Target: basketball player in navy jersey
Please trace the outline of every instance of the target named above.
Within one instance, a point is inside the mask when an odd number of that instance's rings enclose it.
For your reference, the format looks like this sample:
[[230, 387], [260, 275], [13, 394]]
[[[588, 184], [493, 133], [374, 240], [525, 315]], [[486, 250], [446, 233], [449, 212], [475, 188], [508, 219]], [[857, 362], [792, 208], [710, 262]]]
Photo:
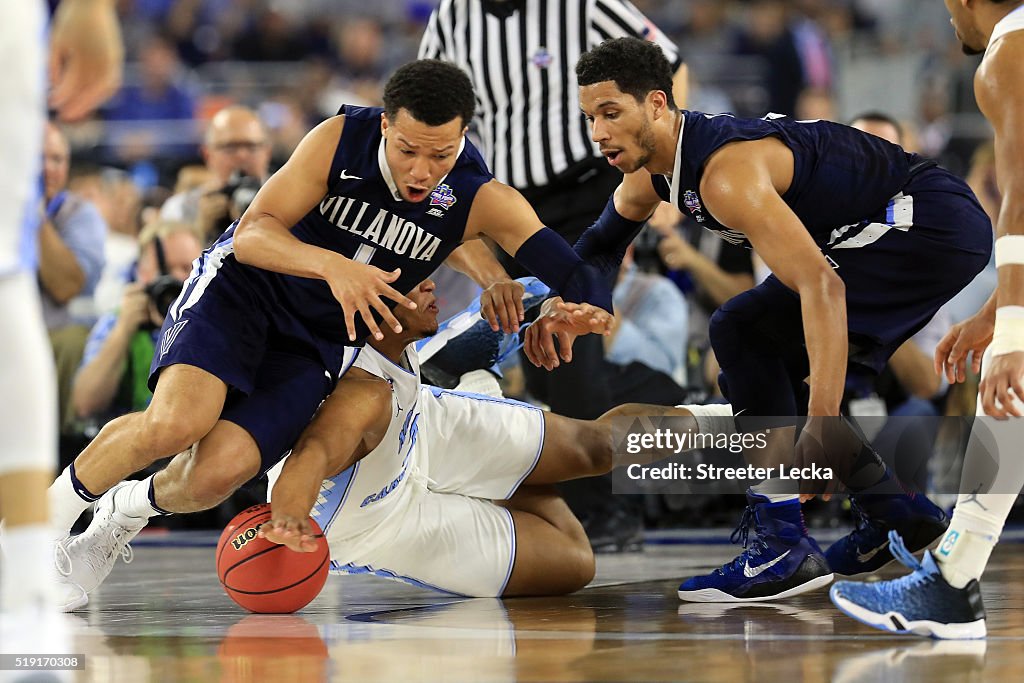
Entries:
[[966, 54], [984, 54], [974, 80], [977, 104], [995, 130], [996, 176], [1003, 196], [997, 223], [996, 260], [999, 281], [997, 289], [977, 314], [953, 327], [935, 350], [935, 372], [945, 373], [950, 383], [965, 381], [969, 355], [975, 372], [981, 371], [976, 417], [966, 452], [960, 490], [950, 526], [934, 554], [927, 551], [921, 563], [904, 551], [905, 542], [897, 532], [889, 535], [901, 561], [914, 571], [898, 579], [867, 584], [841, 582], [831, 587], [830, 598], [843, 612], [880, 630], [913, 633], [937, 638], [966, 639], [984, 638], [988, 630], [979, 582], [1007, 517], [1024, 484], [1024, 464], [1020, 456], [1024, 392], [1024, 268], [1024, 132], [1019, 121], [1024, 113], [1024, 91], [1021, 87], [1024, 64], [1024, 4], [1019, 0], [946, 0], [954, 28]]
[[[593, 265], [584, 263], [556, 233], [543, 225], [517, 191], [493, 180], [476, 148], [464, 137], [476, 100], [469, 78], [456, 67], [436, 60], [420, 60], [400, 67], [385, 85], [384, 109], [347, 106], [306, 135], [284, 167], [263, 186], [244, 215], [202, 255], [166, 318], [149, 382], [155, 393], [147, 410], [112, 420], [50, 487], [58, 533], [67, 534], [80, 513], [105, 493], [90, 531], [66, 546], [72, 561], [65, 605], [69, 610], [87, 603], [87, 593], [108, 574], [114, 559], [153, 514], [212, 508], [261, 471], [261, 459], [273, 460], [285, 453], [346, 368], [344, 348], [382, 335], [374, 316], [399, 333], [402, 328], [383, 298], [411, 308], [416, 306], [405, 295], [464, 241], [487, 235], [569, 301], [597, 304], [578, 309], [582, 327], [605, 332], [610, 321], [610, 290]], [[183, 467], [168, 469], [137, 483], [121, 480], [158, 460], [188, 450]]]
[[[592, 124], [592, 135], [610, 163], [624, 172], [624, 178], [598, 223], [582, 236], [575, 249], [596, 264], [615, 263], [640, 224], [661, 200], [668, 201], [728, 241], [752, 246], [774, 272], [765, 282], [725, 303], [712, 317], [709, 338], [722, 369], [721, 384], [737, 415], [737, 427], [747, 432], [794, 424], [792, 416], [801, 413], [805, 386], [807, 423], [795, 448], [799, 465], [840, 441], [845, 457], [816, 461], [821, 466], [831, 465], [850, 491], [877, 493], [860, 501], [868, 517], [830, 553], [867, 572], [892, 560], [885, 531], [897, 527], [915, 551], [936, 539], [945, 529], [945, 515], [922, 496], [905, 496], [875, 453], [837, 420], [848, 361], [878, 371], [892, 353], [985, 266], [991, 252], [991, 224], [967, 185], [941, 168], [876, 137], [839, 124], [773, 118], [748, 120], [677, 110], [671, 98], [671, 70], [657, 46], [635, 39], [607, 41], [581, 58], [576, 66], [583, 110]], [[771, 479], [750, 489], [741, 537], [752, 514], [759, 532], [737, 559], [711, 574], [685, 581], [678, 592], [683, 600], [708, 601], [767, 600], [825, 586], [833, 577], [827, 561], [805, 530], [798, 493]], [[794, 429], [771, 429], [768, 449], [747, 455], [756, 466], [792, 465]], [[528, 330], [535, 361], [550, 364], [554, 351], [544, 327]]]

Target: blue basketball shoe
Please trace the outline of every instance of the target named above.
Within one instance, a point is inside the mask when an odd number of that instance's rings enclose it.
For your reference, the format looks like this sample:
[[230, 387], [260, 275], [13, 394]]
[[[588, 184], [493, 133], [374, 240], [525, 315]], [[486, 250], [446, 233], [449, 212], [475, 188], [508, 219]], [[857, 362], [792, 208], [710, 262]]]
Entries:
[[855, 520], [855, 530], [833, 543], [825, 552], [831, 570], [840, 576], [851, 577], [876, 571], [895, 559], [889, 549], [889, 532], [895, 530], [904, 540], [904, 545], [913, 553], [926, 548], [944, 534], [949, 524], [949, 518], [943, 511], [922, 494], [911, 495], [901, 494], [872, 494], [859, 496], [851, 495], [849, 499]]
[[943, 639], [967, 639], [984, 638], [986, 634], [985, 613], [978, 581], [973, 580], [961, 589], [953, 587], [946, 581], [930, 552], [926, 551], [922, 563], [918, 562], [904, 545], [898, 533], [893, 531], [889, 533], [890, 548], [897, 559], [913, 571], [904, 577], [894, 580], [864, 583], [842, 581], [835, 584], [830, 591], [830, 599], [842, 612], [863, 623], [885, 631], [900, 633], [909, 633]]
[[[709, 574], [688, 579], [679, 587], [678, 595], [681, 600], [693, 602], [731, 602], [764, 601], [789, 597], [826, 586], [833, 578], [826, 560], [816, 542], [807, 535], [798, 500], [772, 504], [768, 498], [748, 490], [748, 505], [739, 525], [731, 537], [732, 542], [742, 541], [745, 550], [734, 560]], [[749, 524], [752, 517], [755, 522], [756, 537], [748, 543]]]

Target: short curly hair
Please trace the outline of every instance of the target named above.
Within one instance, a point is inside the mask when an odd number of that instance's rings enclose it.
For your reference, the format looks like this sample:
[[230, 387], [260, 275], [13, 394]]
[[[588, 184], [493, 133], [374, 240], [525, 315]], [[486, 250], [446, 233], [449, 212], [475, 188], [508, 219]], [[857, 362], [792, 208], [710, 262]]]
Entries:
[[582, 55], [575, 66], [578, 85], [585, 86], [607, 81], [614, 81], [619, 90], [630, 95], [638, 101], [643, 101], [649, 92], [659, 90], [665, 92], [670, 109], [677, 109], [672, 93], [673, 77], [671, 66], [658, 44], [631, 37], [605, 40], [597, 47]]
[[383, 99], [385, 111], [389, 119], [394, 119], [400, 109], [405, 109], [417, 120], [431, 126], [441, 126], [460, 116], [463, 125], [468, 125], [473, 118], [475, 107], [475, 92], [467, 74], [451, 63], [433, 59], [424, 59], [408, 63], [399, 68], [388, 80], [384, 88]]

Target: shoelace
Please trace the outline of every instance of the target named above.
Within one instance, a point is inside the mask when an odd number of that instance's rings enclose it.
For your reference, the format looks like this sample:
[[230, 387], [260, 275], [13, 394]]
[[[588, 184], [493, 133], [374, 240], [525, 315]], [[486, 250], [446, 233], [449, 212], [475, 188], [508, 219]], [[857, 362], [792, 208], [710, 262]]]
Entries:
[[864, 547], [864, 536], [876, 529], [870, 517], [855, 497], [851, 496], [849, 499], [851, 507], [851, 512], [854, 518], [855, 527], [853, 532], [849, 535], [854, 542], [854, 546], [858, 551], [870, 549]]
[[134, 555], [133, 550], [130, 543], [124, 541], [124, 538], [127, 532], [124, 528], [117, 526], [112, 531], [112, 535], [115, 540], [117, 545], [124, 543], [120, 550], [121, 557], [125, 564], [128, 564], [132, 562]]
[[882, 582], [883, 589], [896, 598], [908, 595], [907, 591], [922, 584], [929, 584], [936, 580], [935, 574], [923, 571], [923, 566], [907, 549], [901, 537], [895, 530], [891, 530], [888, 536], [892, 553], [903, 565], [912, 570], [910, 574], [889, 582]]
[[901, 537], [895, 530], [891, 530], [888, 536], [892, 553], [899, 561], [907, 567], [916, 572], [922, 568], [921, 564], [907, 549]]
[[755, 537], [753, 541], [749, 542], [749, 527], [752, 520], [756, 521], [756, 516], [754, 506], [748, 505], [745, 510], [739, 524], [730, 536], [730, 543], [741, 543], [745, 550], [731, 562], [715, 571], [723, 574], [726, 569], [736, 571], [742, 568], [750, 557], [757, 557], [761, 555], [763, 550], [767, 550], [768, 546], [762, 537], [767, 530], [761, 525], [755, 523]]
[[66, 538], [57, 542], [54, 549], [54, 558], [55, 566], [59, 574], [64, 577], [69, 577], [72, 569], [72, 564], [70, 556], [65, 545], [70, 539]]

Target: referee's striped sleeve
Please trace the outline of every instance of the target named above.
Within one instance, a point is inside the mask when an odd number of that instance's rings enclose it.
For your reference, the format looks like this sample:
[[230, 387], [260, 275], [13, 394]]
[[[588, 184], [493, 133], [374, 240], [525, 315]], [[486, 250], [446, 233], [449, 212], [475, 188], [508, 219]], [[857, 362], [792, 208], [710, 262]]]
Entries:
[[446, 5], [449, 13], [451, 8], [451, 1], [447, 0], [432, 12], [419, 46], [418, 59], [445, 59], [445, 38], [440, 25], [440, 16]]
[[625, 37], [634, 37], [649, 40], [659, 45], [670, 63], [675, 70], [683, 63], [677, 47], [661, 30], [628, 0], [592, 0], [594, 3], [589, 36], [592, 48], [604, 40]]

